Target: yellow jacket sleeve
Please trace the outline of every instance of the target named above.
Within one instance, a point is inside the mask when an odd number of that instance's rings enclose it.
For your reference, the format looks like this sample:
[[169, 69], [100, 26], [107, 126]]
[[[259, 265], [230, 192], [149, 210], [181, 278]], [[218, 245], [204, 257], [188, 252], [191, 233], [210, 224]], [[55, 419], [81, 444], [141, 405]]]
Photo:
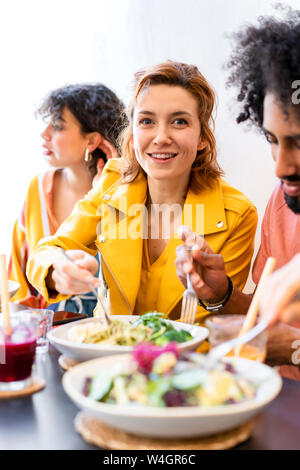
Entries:
[[17, 282], [20, 284], [19, 290], [11, 300], [12, 302], [16, 302], [26, 298], [31, 295], [30, 290], [30, 284], [29, 284], [25, 274], [27, 261], [27, 253], [28, 253], [25, 229], [21, 227], [21, 223], [20, 220], [17, 220], [14, 225], [12, 237], [12, 248], [9, 265], [8, 275], [10, 280]]
[[99, 189], [95, 188], [90, 191], [84, 198], [76, 204], [72, 213], [60, 227], [54, 236], [43, 238], [37, 245], [35, 249], [28, 258], [26, 275], [32, 284], [48, 302], [59, 302], [69, 297], [55, 292], [49, 292], [45, 282], [49, 269], [53, 264], [54, 258], [61, 255], [56, 247], [61, 247], [65, 250], [73, 250], [71, 249], [83, 250], [94, 256], [98, 253], [95, 243], [100, 216], [99, 211]]

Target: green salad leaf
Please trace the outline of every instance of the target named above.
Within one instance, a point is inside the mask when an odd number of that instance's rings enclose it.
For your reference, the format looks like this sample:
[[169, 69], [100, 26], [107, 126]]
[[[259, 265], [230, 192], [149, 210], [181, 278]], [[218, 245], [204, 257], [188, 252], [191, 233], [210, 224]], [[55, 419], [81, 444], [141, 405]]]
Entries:
[[172, 383], [174, 387], [179, 390], [187, 390], [195, 388], [203, 385], [208, 376], [208, 372], [202, 369], [191, 369], [178, 374], [173, 376]]
[[141, 316], [132, 324], [136, 326], [142, 324], [152, 329], [153, 331], [150, 340], [157, 345], [162, 346], [166, 345], [170, 342], [176, 342], [180, 343], [188, 341], [194, 338], [192, 336], [187, 330], [176, 328], [170, 323], [166, 319], [165, 314], [158, 312], [149, 312]]
[[172, 389], [172, 380], [167, 377], [160, 377], [156, 380], [149, 380], [147, 387], [148, 402], [149, 406], [162, 407], [166, 406], [163, 397], [166, 393]]
[[107, 371], [100, 371], [92, 380], [89, 389], [88, 397], [98, 401], [102, 400], [110, 391], [112, 387], [112, 381], [111, 377], [108, 373]]

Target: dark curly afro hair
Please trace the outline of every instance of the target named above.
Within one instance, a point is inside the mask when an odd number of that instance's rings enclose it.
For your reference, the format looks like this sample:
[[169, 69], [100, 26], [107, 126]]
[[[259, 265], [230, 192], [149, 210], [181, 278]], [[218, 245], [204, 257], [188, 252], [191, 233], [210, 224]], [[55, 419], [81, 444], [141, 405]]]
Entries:
[[239, 123], [247, 121], [261, 128], [263, 120], [263, 104], [266, 93], [270, 92], [275, 95], [283, 111], [287, 114], [294, 113], [300, 118], [300, 104], [292, 103], [292, 97], [295, 90], [292, 83], [300, 79], [300, 10], [293, 10], [289, 7], [284, 7], [280, 4], [276, 4], [275, 9], [283, 11], [284, 19], [278, 19], [272, 16], [258, 18], [258, 26], [251, 26], [247, 25], [238, 32], [231, 35], [235, 43], [230, 59], [224, 69], [231, 71], [227, 83], [227, 87], [235, 86], [239, 90], [237, 100], [243, 105], [236, 120]]

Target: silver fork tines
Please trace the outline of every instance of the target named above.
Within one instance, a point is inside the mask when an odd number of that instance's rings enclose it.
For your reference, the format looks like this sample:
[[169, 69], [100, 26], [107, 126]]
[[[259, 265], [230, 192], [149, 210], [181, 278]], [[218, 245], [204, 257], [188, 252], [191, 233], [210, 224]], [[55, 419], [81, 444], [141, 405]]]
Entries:
[[[105, 305], [97, 291], [96, 288], [94, 288], [93, 284], [90, 284], [90, 288], [99, 302], [100, 308], [103, 314], [106, 321], [107, 325], [111, 324], [110, 314], [108, 313], [106, 299], [105, 300]], [[59, 250], [65, 257], [67, 259], [72, 263], [75, 264], [74, 260], [60, 247], [58, 247]], [[108, 300], [109, 298], [109, 291], [107, 288], [108, 294]], [[102, 259], [100, 257], [100, 259], [102, 263]]]
[[193, 324], [194, 322], [198, 304], [198, 298], [192, 286], [189, 273], [188, 275], [187, 273], [187, 288], [184, 292], [182, 300], [182, 305], [180, 321], [181, 321], [188, 324]]

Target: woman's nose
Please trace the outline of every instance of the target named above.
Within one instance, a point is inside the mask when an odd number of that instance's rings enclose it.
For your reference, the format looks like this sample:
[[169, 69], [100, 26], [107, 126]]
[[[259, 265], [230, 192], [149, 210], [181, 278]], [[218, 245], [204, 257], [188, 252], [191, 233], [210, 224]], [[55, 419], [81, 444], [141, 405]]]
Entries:
[[50, 125], [48, 124], [43, 130], [40, 135], [43, 139], [49, 141], [50, 139]]
[[157, 131], [153, 141], [156, 144], [164, 144], [172, 142], [170, 141], [172, 140], [168, 129], [167, 126], [159, 126], [157, 129]]

